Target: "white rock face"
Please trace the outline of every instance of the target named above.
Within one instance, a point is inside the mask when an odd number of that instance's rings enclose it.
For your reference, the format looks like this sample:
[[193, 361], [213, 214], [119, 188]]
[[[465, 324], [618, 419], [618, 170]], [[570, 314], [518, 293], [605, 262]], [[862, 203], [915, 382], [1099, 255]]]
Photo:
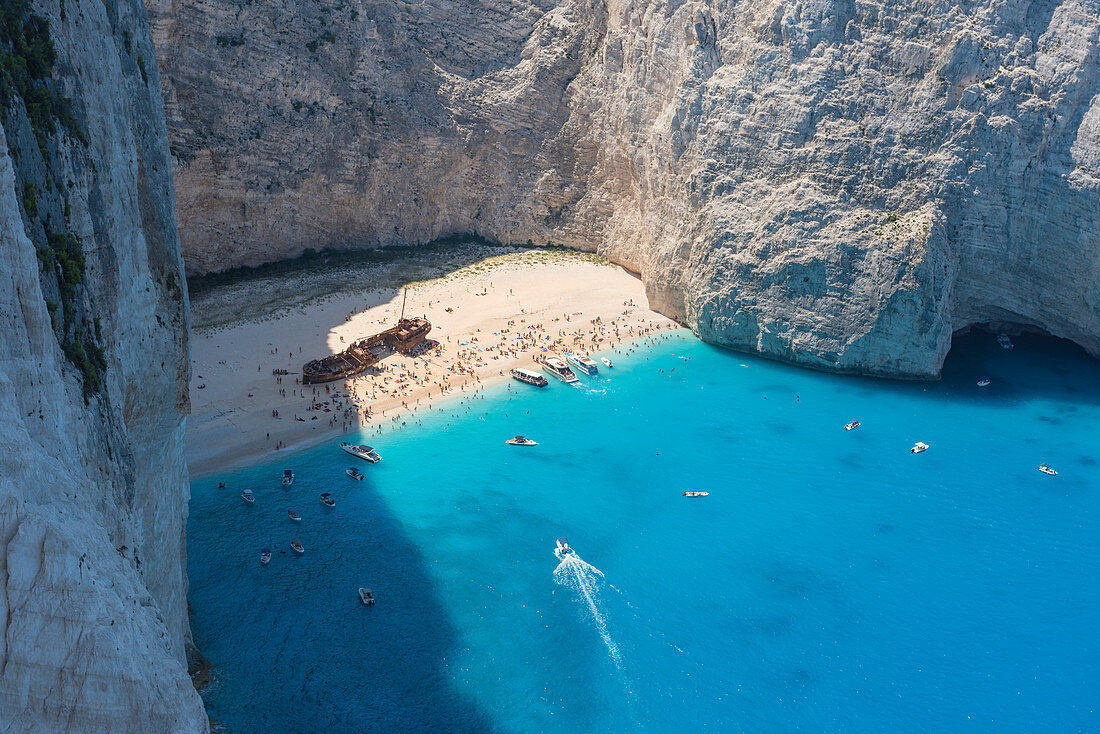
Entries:
[[[66, 228], [83, 240], [86, 269], [76, 297], [99, 321], [108, 364], [101, 392], [85, 403], [79, 372], [63, 354], [53, 330], [36, 253], [20, 212], [26, 196], [17, 182], [15, 165], [35, 167], [26, 145], [15, 162], [10, 117], [0, 135], [0, 712], [0, 732], [206, 732], [209, 724], [186, 670], [190, 640], [186, 603], [185, 544], [188, 486], [182, 449], [188, 378], [187, 313], [163, 113], [146, 14], [141, 2], [67, 3], [64, 21], [57, 5], [33, 8], [49, 19], [58, 57], [55, 74], [83, 126], [88, 143], [63, 144], [57, 165], [44, 172], [67, 193]], [[139, 59], [149, 59], [146, 83], [142, 78]], [[60, 216], [54, 216], [50, 229], [61, 229]]]
[[717, 342], [823, 368], [920, 377], [937, 375], [953, 332], [973, 324], [1011, 322], [1041, 327], [1100, 354], [1100, 93], [1100, 8], [1092, 1], [903, 2], [678, 0], [364, 0], [352, 1], [149, 0], [162, 67], [176, 171], [182, 243], [189, 272], [200, 273], [294, 256], [307, 247], [356, 247], [425, 241], [463, 231], [505, 242], [548, 241], [600, 252], [641, 272], [654, 305]]

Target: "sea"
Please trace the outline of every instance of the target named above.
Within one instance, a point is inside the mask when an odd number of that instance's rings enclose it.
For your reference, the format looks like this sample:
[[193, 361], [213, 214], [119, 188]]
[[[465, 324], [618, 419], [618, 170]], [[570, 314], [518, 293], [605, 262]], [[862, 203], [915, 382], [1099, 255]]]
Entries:
[[[188, 526], [189, 594], [195, 643], [214, 665], [215, 681], [203, 693], [210, 717], [228, 732], [1079, 732], [1100, 730], [1100, 366], [1068, 342], [1040, 336], [1016, 336], [1014, 350], [1001, 349], [992, 334], [976, 332], [956, 339], [939, 382], [905, 382], [818, 373], [710, 346], [679, 329], [642, 345], [605, 352], [615, 365], [573, 385], [500, 383], [353, 439], [374, 445], [384, 460], [370, 465], [340, 451], [338, 440], [193, 482]], [[538, 441], [535, 447], [505, 445], [517, 433]], [[558, 557], [555, 539], [566, 538], [576, 553]], [[372, 588], [375, 606], [361, 605], [357, 588]], [[279, 481], [286, 467], [297, 477], [288, 490]], [[354, 465], [367, 476], [355, 482], [344, 471]], [[318, 501], [323, 491], [337, 499], [330, 510]], [[274, 552], [269, 566], [259, 564], [263, 547]], [[239, 498], [244, 488], [257, 496], [251, 507]], [[291, 553], [290, 540], [301, 539], [304, 555]]]

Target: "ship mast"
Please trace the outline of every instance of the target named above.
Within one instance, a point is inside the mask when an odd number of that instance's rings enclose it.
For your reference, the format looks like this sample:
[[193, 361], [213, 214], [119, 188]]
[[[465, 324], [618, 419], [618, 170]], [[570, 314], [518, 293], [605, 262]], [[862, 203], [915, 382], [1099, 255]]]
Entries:
[[407, 303], [407, 287], [403, 291], [403, 302], [400, 320], [404, 320], [406, 301]]

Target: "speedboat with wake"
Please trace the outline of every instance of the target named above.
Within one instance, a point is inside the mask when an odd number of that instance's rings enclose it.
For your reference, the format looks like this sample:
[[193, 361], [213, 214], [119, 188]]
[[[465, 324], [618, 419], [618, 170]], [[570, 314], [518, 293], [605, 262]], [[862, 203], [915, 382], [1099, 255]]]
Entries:
[[1046, 464], [1042, 464], [1038, 467], [1040, 471], [1051, 476], [1057, 475], [1057, 471], [1052, 468]]
[[523, 368], [513, 368], [510, 375], [516, 380], [539, 387], [544, 387], [548, 385], [547, 379], [542, 375], [535, 371]]
[[325, 493], [321, 494], [320, 498], [320, 502], [327, 507], [335, 507], [335, 500], [331, 497], [330, 493]]
[[709, 492], [703, 491], [696, 491], [693, 490], [689, 491], [685, 491], [682, 496], [689, 497], [704, 497], [709, 496]]
[[542, 359], [541, 363], [545, 371], [566, 383], [573, 383], [578, 381], [579, 379], [576, 375], [561, 358], [551, 355], [547, 355]]
[[614, 365], [610, 359], [606, 357], [601, 357], [601, 362], [608, 368], [613, 368]]
[[285, 488], [291, 486], [294, 480], [294, 475], [293, 471], [289, 469], [285, 469], [283, 473], [282, 484]]
[[270, 562], [271, 558], [271, 551], [268, 549], [263, 549], [261, 552], [260, 561], [262, 565], [266, 565]]
[[518, 435], [513, 438], [506, 441], [507, 444], [521, 446], [534, 446], [539, 444], [535, 441], [520, 435]]
[[351, 467], [346, 470], [346, 474], [351, 478], [355, 480], [361, 481], [364, 479], [364, 475], [355, 468]]
[[247, 490], [242, 491], [240, 495], [243, 501], [249, 504], [254, 504], [255, 498], [251, 491], [246, 489]]
[[298, 554], [304, 554], [304, 548], [300, 540], [295, 539], [291, 541], [290, 545], [293, 551]]
[[911, 449], [911, 453], [917, 454], [921, 453], [925, 451], [929, 448], [929, 445], [918, 441], [914, 445]]
[[568, 542], [566, 538], [558, 538], [556, 541], [556, 551], [560, 558], [571, 554], [575, 555], [575, 551], [569, 547]]
[[567, 360], [587, 375], [592, 376], [598, 374], [598, 368], [596, 362], [587, 356], [567, 352], [565, 356]]
[[361, 586], [358, 590], [358, 593], [361, 603], [367, 606], [373, 606], [375, 603], [372, 590]]
[[376, 463], [381, 460], [381, 456], [377, 453], [373, 447], [365, 445], [355, 445], [344, 442], [339, 445], [344, 451], [352, 455], [365, 460], [371, 463]]
[[851, 421], [845, 425], [845, 430], [850, 431], [862, 425], [859, 421]]

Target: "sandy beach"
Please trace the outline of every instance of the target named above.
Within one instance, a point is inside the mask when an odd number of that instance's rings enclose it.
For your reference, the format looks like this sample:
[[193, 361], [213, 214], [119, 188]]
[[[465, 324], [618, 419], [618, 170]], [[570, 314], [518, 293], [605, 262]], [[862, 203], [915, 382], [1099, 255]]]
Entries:
[[[213, 327], [197, 327], [192, 338], [191, 414], [187, 426], [187, 459], [192, 476], [208, 474], [236, 465], [268, 458], [275, 453], [328, 440], [338, 443], [369, 427], [371, 435], [380, 435], [431, 410], [441, 410], [447, 400], [480, 390], [496, 381], [510, 379], [509, 369], [519, 366], [538, 370], [536, 355], [569, 351], [614, 356], [617, 348], [676, 326], [671, 320], [645, 307], [644, 285], [630, 272], [594, 257], [533, 250], [491, 256], [437, 278], [410, 283], [402, 293], [397, 284], [339, 292], [282, 312]], [[426, 342], [414, 355], [394, 354], [355, 378], [319, 385], [300, 385], [302, 363], [343, 350], [354, 341], [394, 326], [401, 314], [403, 297], [406, 316], [426, 316], [433, 326]], [[202, 299], [196, 301], [196, 324], [202, 322]], [[238, 297], [249, 299], [247, 288], [241, 288]]]

